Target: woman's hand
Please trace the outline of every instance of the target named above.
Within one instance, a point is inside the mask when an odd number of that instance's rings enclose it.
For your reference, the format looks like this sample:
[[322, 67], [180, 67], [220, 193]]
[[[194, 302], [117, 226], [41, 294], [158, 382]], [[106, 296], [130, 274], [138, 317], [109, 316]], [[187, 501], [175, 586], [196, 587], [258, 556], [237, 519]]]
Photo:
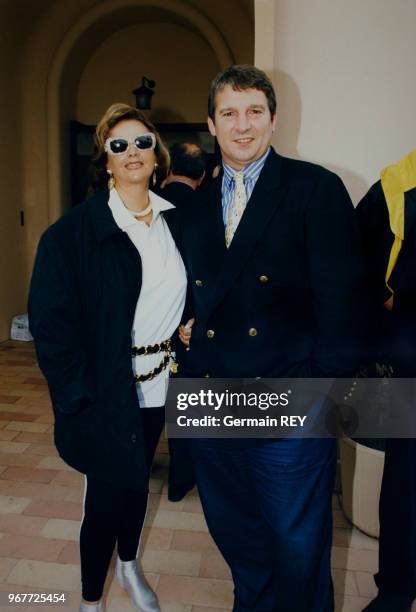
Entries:
[[180, 325], [179, 328], [179, 335], [181, 342], [188, 348], [185, 350], [189, 351], [190, 350], [189, 346], [192, 332], [192, 327], [194, 324], [195, 320], [196, 319], [193, 318], [189, 319], [185, 325]]

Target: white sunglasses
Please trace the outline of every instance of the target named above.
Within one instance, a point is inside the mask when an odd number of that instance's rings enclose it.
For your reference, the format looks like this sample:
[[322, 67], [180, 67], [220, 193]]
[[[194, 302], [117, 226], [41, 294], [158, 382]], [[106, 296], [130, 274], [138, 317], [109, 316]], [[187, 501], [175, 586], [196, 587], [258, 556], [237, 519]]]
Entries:
[[133, 144], [139, 150], [153, 150], [156, 145], [156, 136], [152, 133], [146, 133], [137, 136], [132, 140], [122, 137], [111, 137], [106, 140], [104, 147], [105, 151], [111, 155], [122, 155], [127, 151], [130, 144]]

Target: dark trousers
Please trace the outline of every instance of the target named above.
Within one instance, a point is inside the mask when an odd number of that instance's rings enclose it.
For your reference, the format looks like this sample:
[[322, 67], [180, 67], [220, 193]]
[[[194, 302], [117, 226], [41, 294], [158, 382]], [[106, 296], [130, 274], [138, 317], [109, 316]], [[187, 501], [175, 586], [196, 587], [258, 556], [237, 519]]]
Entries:
[[[119, 557], [123, 561], [135, 560], [146, 512], [148, 495], [147, 491], [140, 491], [124, 488], [91, 478], [87, 476], [87, 482], [84, 506], [84, 515], [80, 532], [80, 543], [82, 594], [84, 601], [98, 601], [102, 596], [105, 581], [116, 542]], [[142, 409], [146, 457], [149, 473], [157, 445], [164, 423], [164, 408]]]
[[192, 440], [191, 445], [198, 487], [209, 529], [218, 547], [231, 569], [235, 587], [234, 612], [332, 612], [334, 608], [330, 563], [330, 555], [332, 536], [332, 518], [331, 501], [336, 461], [335, 441], [328, 439], [285, 439], [246, 448], [241, 440]]
[[380, 591], [408, 593], [416, 597], [416, 439], [388, 439], [386, 443], [385, 463], [380, 501], [379, 573], [374, 577]]

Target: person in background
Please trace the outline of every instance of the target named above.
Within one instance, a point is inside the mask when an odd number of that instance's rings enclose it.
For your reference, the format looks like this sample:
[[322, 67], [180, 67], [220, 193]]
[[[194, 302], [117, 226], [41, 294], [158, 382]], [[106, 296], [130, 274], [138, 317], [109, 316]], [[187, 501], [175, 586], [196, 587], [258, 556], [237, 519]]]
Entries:
[[175, 143], [169, 148], [171, 163], [169, 174], [164, 184], [164, 188], [160, 192], [163, 197], [179, 208], [182, 208], [193, 201], [195, 191], [201, 184], [204, 179], [206, 167], [206, 157], [204, 152], [197, 144], [184, 142], [186, 143]]
[[175, 242], [175, 207], [151, 191], [157, 167], [167, 172], [170, 157], [154, 127], [136, 108], [118, 102], [107, 109], [97, 126], [95, 136], [96, 151], [95, 164], [101, 177], [108, 177], [108, 187], [72, 210], [47, 229], [39, 243], [30, 289], [29, 304], [30, 329], [34, 337], [39, 365], [48, 382], [55, 416], [55, 442], [60, 455], [69, 465], [86, 475], [84, 509], [80, 533], [82, 593], [81, 612], [100, 612], [104, 610], [103, 589], [113, 551], [117, 544], [116, 577], [128, 592], [134, 608], [141, 612], [156, 612], [160, 610], [156, 595], [147, 583], [136, 558], [147, 505], [150, 468], [163, 425], [166, 384], [172, 362], [171, 337], [182, 316], [186, 290], [186, 272]]
[[[361, 362], [361, 296], [363, 292], [363, 264], [357, 222], [351, 201], [340, 178], [321, 166], [280, 156], [270, 145], [276, 125], [276, 97], [272, 82], [262, 70], [245, 65], [230, 67], [213, 79], [208, 98], [208, 123], [211, 134], [217, 138], [222, 155], [221, 175], [198, 194], [198, 205], [189, 210], [181, 236], [181, 252], [187, 267], [191, 308], [186, 312], [196, 318], [180, 328], [181, 339], [190, 346], [181, 356], [178, 372], [185, 377], [244, 378], [298, 378], [351, 376]], [[336, 462], [335, 439], [190, 439], [196, 479], [209, 530], [230, 567], [235, 585], [233, 612], [333, 612], [334, 602], [330, 565], [332, 530], [331, 502]]]
[[[371, 290], [376, 337], [373, 362], [381, 362], [391, 367], [395, 377], [416, 377], [416, 149], [396, 163], [382, 170], [380, 180], [372, 187], [356, 208], [364, 243], [368, 274], [368, 286]], [[376, 598], [365, 608], [365, 612], [409, 612], [416, 595], [416, 439], [386, 439], [385, 462], [379, 510], [380, 521], [379, 570], [375, 577], [379, 592]]]

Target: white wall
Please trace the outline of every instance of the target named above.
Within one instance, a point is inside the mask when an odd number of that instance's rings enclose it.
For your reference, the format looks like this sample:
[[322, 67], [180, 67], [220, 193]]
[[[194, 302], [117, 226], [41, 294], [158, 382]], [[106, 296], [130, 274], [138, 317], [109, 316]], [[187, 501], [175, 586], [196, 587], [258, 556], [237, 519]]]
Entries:
[[[266, 66], [277, 86], [279, 103], [276, 143], [282, 153], [319, 162], [337, 171], [344, 179], [354, 200], [358, 201], [370, 185], [378, 179], [380, 169], [416, 147], [416, 0], [256, 0], [256, 22], [258, 16], [274, 18], [274, 67]], [[256, 57], [261, 57], [262, 39], [256, 36]], [[270, 46], [270, 39], [264, 42]]]

